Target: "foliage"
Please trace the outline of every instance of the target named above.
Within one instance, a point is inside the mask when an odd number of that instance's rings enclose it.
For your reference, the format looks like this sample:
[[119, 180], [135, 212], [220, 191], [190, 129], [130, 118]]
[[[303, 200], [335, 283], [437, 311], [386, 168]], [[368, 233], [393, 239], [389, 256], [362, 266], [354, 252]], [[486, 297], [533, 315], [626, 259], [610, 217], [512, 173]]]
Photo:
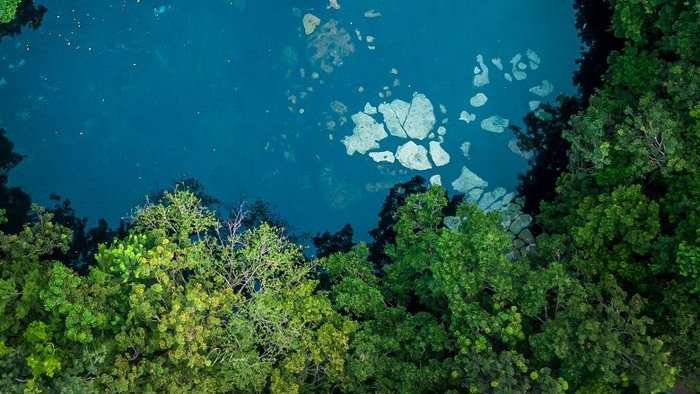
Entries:
[[35, 30], [40, 26], [43, 17], [47, 10], [43, 5], [35, 6], [33, 0], [0, 0], [0, 42], [4, 36], [20, 34], [22, 27], [27, 26]]
[[16, 11], [19, 4], [21, 0], [2, 0], [0, 3], [0, 23], [7, 23], [11, 21], [15, 16]]

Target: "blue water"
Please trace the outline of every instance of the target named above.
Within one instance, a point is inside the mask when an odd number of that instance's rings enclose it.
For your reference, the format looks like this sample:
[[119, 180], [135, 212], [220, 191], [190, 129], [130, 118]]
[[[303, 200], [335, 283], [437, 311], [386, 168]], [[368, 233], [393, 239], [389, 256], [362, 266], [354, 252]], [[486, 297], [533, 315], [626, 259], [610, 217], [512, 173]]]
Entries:
[[[431, 99], [438, 121], [448, 118], [443, 146], [451, 155], [450, 165], [419, 173], [427, 177], [440, 173], [446, 186], [457, 177], [463, 164], [489, 182], [489, 188], [501, 186], [511, 190], [517, 185], [517, 174], [526, 168], [526, 161], [506, 148], [511, 132], [497, 134], [481, 130], [478, 119], [497, 114], [519, 125], [528, 109], [528, 100], [538, 99], [527, 90], [547, 78], [556, 88], [546, 99], [552, 101], [559, 93], [573, 93], [571, 78], [579, 48], [570, 2], [556, 0], [486, 1], [340, 1], [341, 10], [326, 9], [324, 2], [248, 1], [73, 1], [42, 1], [49, 9], [40, 30], [4, 39], [0, 45], [0, 107], [0, 124], [26, 159], [12, 172], [10, 182], [29, 192], [34, 200], [47, 205], [50, 191], [70, 199], [79, 216], [103, 217], [113, 224], [143, 202], [144, 196], [185, 176], [198, 177], [209, 193], [228, 203], [261, 198], [275, 205], [279, 214], [301, 231], [338, 230], [344, 223], [352, 223], [360, 240], [373, 225], [389, 184], [407, 180], [417, 171], [403, 170], [398, 163], [383, 165], [381, 170], [367, 155], [347, 155], [340, 139], [352, 133], [351, 114], [362, 110], [366, 102], [376, 105], [395, 99], [409, 101], [416, 90]], [[355, 50], [328, 74], [310, 59], [309, 38], [302, 29], [302, 15], [311, 11], [323, 24], [332, 18], [349, 33]], [[543, 60], [538, 70], [529, 70], [527, 80], [507, 82], [489, 60], [499, 56], [508, 71], [511, 56], [534, 49]], [[491, 83], [477, 90], [471, 83], [477, 54], [482, 54], [490, 72]], [[490, 98], [485, 107], [472, 109], [468, 99], [480, 90]], [[329, 105], [335, 99], [348, 106], [345, 125]], [[355, 30], [375, 37], [374, 50], [357, 40]], [[476, 113], [478, 121], [468, 124], [458, 120], [461, 109]], [[463, 157], [459, 148], [463, 141], [471, 141], [470, 159]], [[400, 141], [385, 140], [381, 148], [393, 149]], [[372, 8], [382, 16], [369, 19], [362, 14]], [[379, 98], [384, 86], [390, 87], [391, 97]], [[333, 131], [326, 128], [329, 119], [339, 124]], [[445, 105], [448, 114], [442, 116], [437, 104]], [[401, 86], [391, 86], [396, 77]]]

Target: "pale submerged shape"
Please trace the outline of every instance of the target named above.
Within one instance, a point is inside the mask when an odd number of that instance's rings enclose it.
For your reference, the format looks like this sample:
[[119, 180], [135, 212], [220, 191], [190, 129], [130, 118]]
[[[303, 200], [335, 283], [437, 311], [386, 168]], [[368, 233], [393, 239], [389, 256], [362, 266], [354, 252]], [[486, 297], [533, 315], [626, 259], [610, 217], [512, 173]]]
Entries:
[[504, 77], [507, 81], [511, 82], [513, 81], [513, 77], [508, 73], [506, 73], [505, 72]]
[[435, 165], [439, 167], [448, 164], [450, 160], [450, 156], [442, 147], [439, 142], [435, 141], [431, 141], [429, 144], [429, 149], [431, 158]]
[[539, 56], [534, 50], [530, 49], [526, 50], [526, 55], [529, 60], [529, 65], [532, 70], [536, 70], [538, 69], [541, 62], [541, 60]]
[[481, 128], [487, 131], [498, 133], [502, 133], [509, 124], [509, 120], [499, 117], [501, 116], [494, 115], [481, 121]]
[[478, 202], [479, 207], [484, 210], [488, 210], [492, 205], [495, 202], [506, 194], [506, 189], [502, 188], [503, 187], [499, 187], [491, 191], [483, 194]]
[[472, 97], [470, 98], [470, 102], [471, 106], [476, 107], [480, 107], [484, 105], [488, 100], [487, 96], [483, 93], [479, 92]]
[[[527, 78], [527, 74], [523, 71], [526, 66], [525, 64], [520, 62], [523, 56], [519, 53], [510, 59], [511, 69], [511, 73], [514, 79], [518, 81], [523, 80]], [[524, 67], [520, 67], [521, 63]]]
[[409, 141], [398, 147], [395, 157], [399, 162], [402, 165], [407, 168], [415, 170], [425, 170], [433, 168], [428, 159], [428, 152], [426, 148], [416, 144], [412, 141]]
[[531, 151], [525, 151], [521, 150], [516, 139], [512, 139], [508, 141], [508, 147], [511, 151], [517, 155], [518, 155], [527, 160], [528, 160], [533, 156], [533, 152]]
[[376, 162], [384, 162], [393, 163], [395, 162], [395, 158], [393, 153], [389, 151], [384, 151], [380, 152], [370, 152], [368, 155]]
[[[452, 186], [454, 190], [463, 193], [467, 194], [474, 189], [481, 189], [481, 191], [488, 186], [488, 183], [466, 167], [467, 166], [463, 166], [460, 176], [452, 182]], [[481, 194], [479, 192], [479, 197]]]
[[346, 151], [348, 155], [352, 155], [356, 152], [364, 154], [369, 150], [379, 148], [378, 140], [379, 141], [389, 136], [381, 123], [377, 123], [372, 117], [362, 112], [359, 112], [351, 116], [351, 118], [355, 124], [352, 135], [347, 136], [343, 138], [342, 142], [346, 147]]
[[386, 125], [391, 135], [402, 138], [410, 137], [411, 138], [421, 140], [426, 138], [435, 124], [436, 120], [433, 110], [432, 104], [424, 94], [418, 93], [414, 95], [410, 104], [401, 100], [394, 100], [391, 104], [383, 103], [379, 105], [378, 110], [383, 116]]
[[470, 142], [466, 141], [461, 144], [460, 149], [465, 157], [468, 158], [470, 158], [469, 152], [470, 150]]
[[437, 130], [437, 134], [440, 136], [444, 136], [445, 135], [447, 131], [445, 127], [443, 126], [439, 126]]
[[459, 119], [467, 123], [469, 123], [477, 119], [475, 114], [470, 114], [469, 112], [465, 111], [461, 111]]
[[540, 101], [536, 100], [532, 100], [528, 102], [529, 109], [530, 111], [534, 111], [539, 107], [540, 103]]
[[489, 70], [483, 60], [483, 56], [480, 53], [476, 58], [478, 64], [479, 64], [478, 68], [482, 71], [473, 77], [473, 85], [476, 87], [480, 87], [485, 85], [489, 83]]
[[535, 86], [529, 89], [530, 92], [541, 97], [544, 97], [548, 95], [552, 92], [554, 88], [552, 84], [547, 80], [543, 80], [541, 84], [537, 86]]

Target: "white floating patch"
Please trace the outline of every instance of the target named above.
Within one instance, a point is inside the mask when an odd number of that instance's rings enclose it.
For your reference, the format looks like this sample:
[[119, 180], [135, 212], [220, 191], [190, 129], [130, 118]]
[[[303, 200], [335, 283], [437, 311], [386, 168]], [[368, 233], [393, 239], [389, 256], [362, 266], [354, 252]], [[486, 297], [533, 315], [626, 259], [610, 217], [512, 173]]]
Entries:
[[378, 110], [383, 115], [385, 124], [389, 130], [389, 134], [402, 138], [410, 137], [416, 139], [421, 140], [427, 137], [436, 121], [432, 104], [424, 94], [418, 93], [414, 95], [410, 104], [401, 100], [394, 100], [391, 104], [383, 103], [379, 105]]
[[364, 107], [363, 111], [364, 113], [369, 115], [373, 115], [377, 113], [377, 108], [373, 106], [368, 102], [367, 102]]
[[395, 161], [395, 157], [393, 153], [389, 151], [384, 151], [380, 152], [370, 152], [368, 155], [376, 162], [385, 162], [394, 163]]
[[442, 186], [441, 175], [434, 175], [429, 178], [430, 185], [437, 185]]
[[481, 121], [481, 128], [487, 131], [498, 133], [502, 133], [509, 124], [509, 120], [499, 117], [501, 116], [494, 115]]
[[477, 66], [475, 66], [473, 70], [473, 73], [476, 75], [481, 73], [481, 69]]
[[420, 140], [425, 138], [436, 123], [433, 106], [429, 99], [423, 94], [418, 93], [413, 96], [408, 114], [404, 124], [404, 128], [409, 137]]
[[486, 65], [483, 60], [483, 57], [480, 53], [476, 58], [477, 62], [478, 62], [481, 73], [474, 75], [473, 80], [473, 85], [476, 87], [480, 87], [485, 85], [489, 83], [489, 71]]
[[512, 74], [515, 80], [519, 81], [524, 80], [527, 78], [527, 73], [523, 71], [517, 70], [512, 70]]
[[449, 155], [441, 146], [439, 142], [435, 141], [431, 141], [429, 144], [429, 149], [432, 160], [437, 167], [443, 166], [449, 163], [450, 159]]
[[512, 76], [508, 73], [506, 73], [505, 72], [504, 77], [507, 81], [512, 82], [513, 80]]
[[540, 101], [536, 100], [532, 100], [528, 102], [529, 109], [530, 111], [534, 111], [539, 107], [540, 103]]
[[439, 126], [437, 130], [437, 134], [441, 136], [444, 136], [446, 133], [446, 128], [443, 126]]
[[[460, 176], [451, 183], [454, 190], [465, 194], [477, 188], [482, 190], [488, 186], [488, 183], [466, 167], [467, 166], [463, 166]], [[481, 194], [479, 192], [479, 197]]]
[[530, 92], [541, 97], [544, 97], [550, 94], [553, 90], [554, 89], [552, 84], [547, 80], [543, 80], [541, 84], [538, 86], [533, 87], [529, 89]]
[[352, 155], [356, 152], [364, 154], [369, 150], [379, 148], [378, 140], [379, 141], [389, 136], [381, 123], [377, 123], [371, 116], [361, 112], [359, 112], [351, 116], [351, 118], [355, 124], [352, 135], [347, 136], [342, 139], [342, 143], [346, 146], [346, 151], [348, 155]]
[[487, 96], [483, 93], [479, 92], [472, 97], [470, 99], [470, 105], [474, 107], [480, 107], [484, 105], [487, 101], [488, 100]]
[[439, 107], [440, 111], [443, 115], [447, 113], [447, 110], [444, 104], [439, 104]]
[[494, 66], [499, 70], [503, 70], [503, 66], [502, 62], [500, 58], [492, 58], [491, 61]]
[[466, 111], [461, 111], [459, 119], [467, 123], [469, 123], [477, 119], [475, 114], [471, 114]]
[[402, 165], [407, 168], [417, 170], [426, 170], [432, 168], [427, 155], [428, 153], [426, 148], [416, 144], [412, 141], [409, 141], [398, 147], [395, 157], [399, 162]]
[[521, 62], [520, 62], [517, 64], [517, 68], [520, 70], [524, 70], [528, 67], [527, 66], [525, 63]]
[[408, 138], [402, 126], [409, 109], [410, 105], [409, 103], [396, 99], [391, 104], [385, 103], [381, 103], [378, 107], [378, 112], [382, 114], [384, 122], [385, 123], [390, 134], [400, 138]]
[[398, 75], [398, 69], [394, 67], [390, 69], [389, 73], [394, 75]]

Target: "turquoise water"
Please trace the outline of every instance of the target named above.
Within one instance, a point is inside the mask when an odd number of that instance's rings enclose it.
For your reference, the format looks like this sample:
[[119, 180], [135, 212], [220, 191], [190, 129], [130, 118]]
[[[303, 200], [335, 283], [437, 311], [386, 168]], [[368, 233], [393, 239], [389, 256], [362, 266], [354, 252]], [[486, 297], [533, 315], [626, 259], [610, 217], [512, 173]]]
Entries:
[[[448, 189], [464, 165], [494, 186], [513, 190], [527, 162], [507, 148], [512, 132], [494, 133], [480, 129], [480, 120], [495, 114], [521, 125], [530, 100], [540, 99], [527, 90], [547, 79], [555, 88], [544, 100], [553, 101], [557, 94], [573, 92], [571, 78], [579, 48], [570, 2], [552, 0], [504, 1], [339, 1], [341, 9], [327, 9], [325, 1], [123, 1], [80, 1], [42, 1], [49, 9], [40, 30], [4, 39], [0, 45], [0, 123], [25, 159], [13, 172], [9, 183], [23, 187], [38, 202], [47, 204], [50, 191], [70, 199], [78, 214], [94, 220], [104, 216], [113, 225], [143, 201], [144, 196], [185, 176], [197, 177], [209, 193], [226, 202], [259, 198], [269, 201], [298, 230], [314, 232], [339, 229], [344, 223], [352, 222], [358, 238], [366, 239], [389, 186], [419, 173], [427, 178], [438, 173]], [[378, 165], [366, 155], [347, 155], [341, 140], [354, 130], [350, 116], [362, 110], [367, 102], [376, 105], [398, 99], [409, 102], [414, 92], [424, 93], [433, 104], [437, 125], [447, 118], [442, 146], [450, 155], [450, 164], [424, 171], [407, 170], [397, 162]], [[319, 16], [321, 26], [333, 18], [337, 31], [316, 42], [329, 43], [346, 32], [353, 48], [331, 72], [314, 59], [314, 49], [307, 46], [320, 30], [306, 36], [301, 19], [307, 12]], [[510, 58], [534, 49], [541, 59], [538, 70], [526, 69], [527, 79], [509, 82], [503, 76], [510, 68]], [[477, 54], [482, 54], [490, 73], [490, 83], [477, 89], [472, 82]], [[481, 91], [489, 98], [483, 107], [471, 108], [469, 98]], [[389, 136], [377, 150], [393, 150], [405, 141]], [[468, 124], [458, 119], [462, 110], [478, 115], [476, 121]], [[341, 101], [348, 109], [342, 116], [331, 108], [331, 101]], [[460, 145], [467, 140], [471, 143], [469, 159], [461, 154]], [[489, 59], [500, 57], [505, 69], [499, 72]], [[364, 16], [369, 9], [382, 16]]]

